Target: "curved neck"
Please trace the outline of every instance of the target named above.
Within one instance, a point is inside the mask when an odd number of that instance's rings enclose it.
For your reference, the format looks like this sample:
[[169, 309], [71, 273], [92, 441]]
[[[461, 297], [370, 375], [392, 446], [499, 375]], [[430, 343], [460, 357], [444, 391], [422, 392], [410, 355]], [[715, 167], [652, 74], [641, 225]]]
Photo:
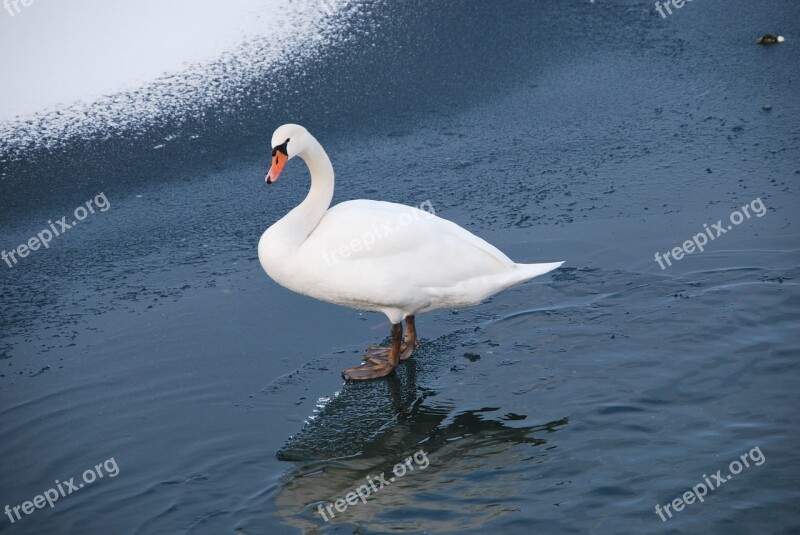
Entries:
[[334, 171], [328, 156], [320, 144], [312, 136], [309, 148], [299, 155], [305, 162], [311, 174], [311, 187], [304, 201], [288, 213], [281, 221], [285, 226], [284, 230], [294, 238], [298, 245], [304, 241], [316, 227], [326, 212], [333, 198], [334, 186]]

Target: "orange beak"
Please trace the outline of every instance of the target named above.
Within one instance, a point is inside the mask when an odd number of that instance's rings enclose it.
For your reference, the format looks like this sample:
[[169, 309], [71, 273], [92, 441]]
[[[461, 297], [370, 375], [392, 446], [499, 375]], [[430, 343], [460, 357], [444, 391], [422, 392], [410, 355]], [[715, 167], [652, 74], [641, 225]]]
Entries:
[[270, 169], [265, 178], [267, 184], [272, 184], [277, 180], [288, 160], [288, 156], [279, 150], [274, 152], [274, 155], [271, 160], [272, 162]]

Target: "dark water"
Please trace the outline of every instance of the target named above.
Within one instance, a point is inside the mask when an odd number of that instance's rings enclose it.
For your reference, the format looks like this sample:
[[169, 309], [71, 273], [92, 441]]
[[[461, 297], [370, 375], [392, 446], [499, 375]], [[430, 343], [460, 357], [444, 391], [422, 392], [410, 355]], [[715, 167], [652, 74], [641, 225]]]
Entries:
[[[800, 10], [794, 1], [696, 1], [662, 21], [648, 2], [552, 2], [379, 2], [349, 23], [347, 36], [318, 57], [244, 88], [239, 96], [202, 115], [136, 132], [99, 133], [3, 156], [0, 186], [2, 246], [9, 250], [102, 190], [112, 204], [12, 268], [0, 263], [0, 507], [15, 506], [113, 456], [120, 470], [14, 523], [0, 521], [3, 533], [227, 533], [372, 532], [565, 533], [798, 533], [798, 367], [800, 119]], [[308, 185], [302, 165], [294, 161], [276, 187], [262, 185], [273, 127], [290, 120], [306, 125], [326, 147], [337, 171], [336, 201], [365, 197], [418, 205], [429, 199], [439, 215], [462, 224], [522, 262], [566, 260], [564, 268], [468, 309], [419, 316], [420, 350], [389, 380], [343, 385], [339, 371], [358, 362], [361, 349], [389, 334], [387, 320], [291, 294], [268, 279], [259, 266], [255, 250], [261, 232], [302, 199]], [[315, 511], [423, 449], [430, 461], [326, 522]], [[758, 198], [765, 209], [663, 271], [653, 259]], [[757, 447], [763, 458], [663, 523], [655, 511]], [[768, 48], [753, 44], [766, 31], [786, 35], [786, 43]]]

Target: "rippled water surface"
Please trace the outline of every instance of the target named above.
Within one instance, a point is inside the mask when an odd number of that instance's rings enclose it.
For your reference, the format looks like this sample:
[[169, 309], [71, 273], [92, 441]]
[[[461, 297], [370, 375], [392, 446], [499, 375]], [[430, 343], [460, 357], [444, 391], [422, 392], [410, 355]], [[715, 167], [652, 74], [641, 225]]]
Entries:
[[[277, 46], [273, 33], [250, 35], [243, 47], [135, 91], [64, 109], [68, 122], [48, 112], [1, 124], [0, 247], [9, 250], [102, 191], [110, 205], [10, 268], [0, 265], [0, 507], [18, 505], [112, 457], [120, 469], [14, 522], [0, 516], [2, 533], [375, 533], [384, 532], [531, 533], [791, 533], [800, 531], [798, 435], [800, 129], [798, 12], [791, 0], [690, 2], [664, 21], [646, 2], [550, 1], [504, 3], [421, 2], [300, 4], [291, 15], [310, 27], [302, 46], [253, 60], [254, 51]], [[339, 370], [357, 364], [365, 346], [383, 341], [390, 330], [384, 317], [329, 305], [290, 293], [265, 277], [255, 249], [262, 232], [302, 199], [309, 185], [303, 163], [293, 161], [275, 187], [262, 184], [273, 128], [289, 120], [303, 124], [326, 146], [338, 174], [335, 201], [367, 197], [417, 205], [429, 199], [437, 214], [478, 233], [519, 262], [566, 260], [562, 268], [468, 309], [442, 311], [417, 317], [421, 346], [391, 379], [343, 384]], [[655, 511], [757, 447], [764, 457], [663, 522]], [[662, 270], [654, 259], [722, 220], [724, 234]], [[389, 484], [326, 520], [317, 512], [382, 473]], [[393, 467], [422, 450], [430, 462], [390, 481]], [[208, 99], [181, 107], [194, 80], [209, 84]], [[767, 30], [787, 36], [784, 45], [766, 48], [753, 44]], [[751, 216], [727, 229], [730, 213], [751, 206]], [[32, 19], [48, 6], [36, 3], [16, 16]], [[161, 109], [157, 95], [175, 95]]]

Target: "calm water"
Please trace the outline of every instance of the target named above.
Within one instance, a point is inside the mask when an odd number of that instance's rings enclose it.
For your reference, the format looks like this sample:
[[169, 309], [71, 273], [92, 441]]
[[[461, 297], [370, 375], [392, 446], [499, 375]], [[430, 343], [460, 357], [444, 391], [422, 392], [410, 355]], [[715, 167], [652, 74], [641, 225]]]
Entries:
[[[53, 116], [2, 129], [0, 247], [10, 250], [102, 191], [111, 203], [12, 268], [0, 263], [0, 505], [16, 506], [113, 457], [118, 470], [13, 523], [2, 515], [0, 533], [371, 533], [386, 532], [531, 533], [800, 533], [798, 439], [800, 216], [799, 7], [791, 0], [690, 2], [663, 21], [648, 2], [529, 2], [403, 2], [358, 4], [337, 14], [322, 47], [286, 53], [287, 62], [237, 70], [223, 62], [203, 72], [220, 83], [220, 96], [191, 109], [168, 110], [150, 122], [80, 123], [51, 138], [36, 138]], [[301, 200], [309, 185], [302, 163], [293, 161], [275, 187], [262, 184], [272, 129], [288, 120], [304, 124], [327, 148], [338, 174], [335, 202], [363, 197], [415, 204], [430, 200], [438, 215], [460, 223], [522, 262], [565, 260], [565, 267], [470, 309], [436, 312], [416, 319], [423, 343], [391, 379], [343, 385], [339, 370], [356, 364], [365, 345], [381, 342], [390, 330], [386, 318], [320, 303], [284, 290], [265, 277], [255, 249], [261, 232]], [[422, 449], [428, 461], [326, 522], [316, 507], [334, 502]], [[763, 458], [663, 522], [655, 511], [758, 446]], [[663, 270], [654, 260], [722, 219], [724, 234]], [[787, 43], [766, 49], [753, 42], [767, 31], [785, 34]], [[729, 215], [745, 205], [765, 208], [730, 227]], [[251, 41], [246, 58], [271, 43]]]

